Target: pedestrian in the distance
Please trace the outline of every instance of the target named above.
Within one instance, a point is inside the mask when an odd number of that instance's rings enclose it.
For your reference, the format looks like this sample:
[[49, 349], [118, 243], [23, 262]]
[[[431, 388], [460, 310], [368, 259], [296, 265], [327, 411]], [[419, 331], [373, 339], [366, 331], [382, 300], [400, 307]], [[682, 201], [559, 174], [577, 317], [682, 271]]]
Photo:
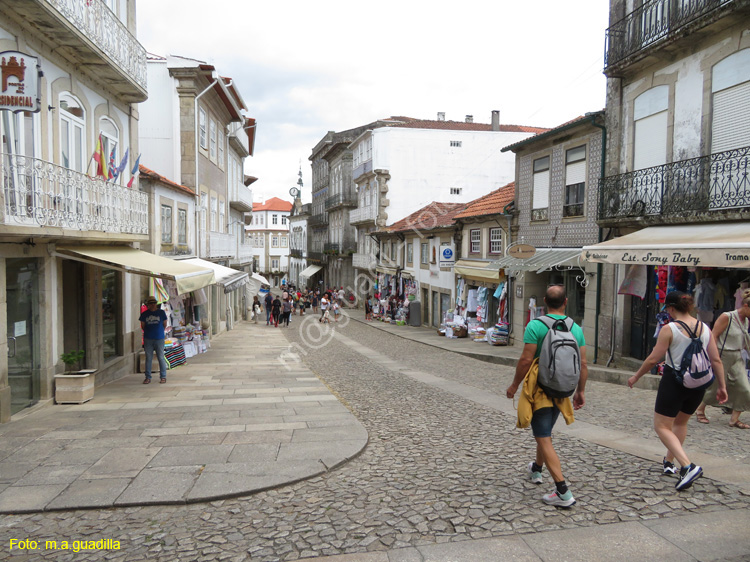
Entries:
[[261, 313], [261, 306], [259, 297], [255, 294], [252, 306], [252, 311], [255, 325], [257, 324]]
[[291, 296], [289, 296], [282, 301], [282, 319], [285, 326], [287, 327], [289, 326], [293, 305], [293, 301]]
[[324, 317], [328, 311], [329, 304], [328, 295], [327, 293], [322, 296], [320, 303], [321, 315], [319, 322], [322, 322]]
[[[530, 423], [536, 443], [536, 459], [528, 465], [527, 472], [532, 483], [543, 484], [542, 467], [546, 466], [554, 481], [556, 490], [541, 497], [545, 504], [567, 508], [577, 503], [568, 487], [562, 471], [560, 459], [552, 444], [551, 435], [552, 429], [561, 412], [569, 424], [573, 422], [573, 410], [579, 409], [585, 405], [584, 392], [588, 374], [585, 351], [585, 340], [582, 329], [575, 322], [571, 322], [570, 333], [576, 340], [580, 354], [580, 376], [573, 398], [573, 409], [568, 398], [549, 398], [537, 384], [538, 360], [542, 350], [542, 344], [550, 329], [543, 319], [535, 319], [527, 325], [523, 338], [524, 344], [522, 354], [517, 365], [514, 380], [505, 393], [510, 400], [514, 397], [520, 384], [525, 379], [522, 398], [527, 397], [533, 400]], [[565, 313], [567, 302], [565, 287], [557, 285], [548, 286], [544, 299], [548, 312], [547, 316], [555, 320], [566, 321], [567, 317]], [[519, 403], [519, 422], [521, 408]]]
[[150, 384], [152, 376], [151, 372], [153, 356], [156, 353], [160, 371], [160, 383], [166, 383], [166, 376], [167, 364], [164, 355], [164, 349], [165, 331], [167, 324], [167, 317], [165, 311], [159, 308], [155, 297], [149, 296], [146, 301], [147, 308], [139, 317], [144, 336], [145, 362], [145, 378], [142, 384]]
[[719, 403], [727, 402], [727, 396], [723, 367], [716, 344], [709, 327], [692, 316], [693, 300], [691, 296], [679, 291], [672, 291], [665, 296], [665, 310], [674, 319], [659, 332], [655, 347], [636, 373], [628, 379], [628, 385], [631, 389], [641, 377], [666, 358], [663, 375], [660, 381], [655, 403], [654, 428], [659, 438], [667, 449], [667, 453], [662, 462], [663, 474], [676, 474], [674, 459], [680, 464], [679, 479], [675, 486], [677, 490], [687, 489], [704, 472], [701, 467], [691, 462], [683, 447], [687, 432], [687, 424], [704, 397], [705, 387], [686, 388], [678, 374], [684, 354], [691, 344], [691, 335], [698, 337], [708, 355], [713, 372], [717, 380], [716, 398]]
[[278, 296], [276, 296], [272, 302], [272, 316], [274, 327], [278, 327], [279, 320], [281, 312], [281, 308], [282, 304]]
[[266, 314], [267, 326], [269, 325], [272, 317], [272, 309], [273, 297], [269, 290], [264, 299]]
[[312, 309], [314, 314], [317, 314], [318, 310], [319, 298], [317, 292], [314, 292], [311, 297], [311, 303]]

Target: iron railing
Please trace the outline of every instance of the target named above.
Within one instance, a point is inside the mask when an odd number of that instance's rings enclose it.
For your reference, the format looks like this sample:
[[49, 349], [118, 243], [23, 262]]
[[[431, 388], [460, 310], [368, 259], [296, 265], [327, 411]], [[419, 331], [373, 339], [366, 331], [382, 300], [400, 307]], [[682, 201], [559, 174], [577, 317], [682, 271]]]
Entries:
[[303, 258], [303, 250], [299, 249], [290, 249], [289, 254], [291, 258]]
[[340, 245], [337, 243], [325, 243], [324, 246], [324, 253], [334, 254], [338, 254], [340, 249]]
[[313, 215], [308, 219], [308, 226], [313, 226], [328, 225], [328, 218], [327, 213], [323, 213], [319, 214]]
[[148, 199], [145, 193], [86, 175], [40, 159], [0, 153], [0, 178], [2, 186], [4, 216], [2, 222], [7, 225], [16, 224], [27, 226], [49, 226], [88, 231], [134, 234], [148, 234]]
[[734, 2], [737, 0], [648, 0], [605, 31], [605, 68], [618, 63], [629, 56], [669, 36], [674, 34], [720, 7]]
[[750, 210], [750, 147], [732, 150], [607, 177], [600, 181], [599, 220], [643, 217], [655, 215], [679, 215], [687, 213], [713, 212], [721, 210], [739, 209]]
[[323, 263], [325, 260], [326, 255], [322, 252], [312, 251], [314, 252], [308, 252], [308, 256], [307, 257], [308, 261]]
[[357, 199], [353, 196], [347, 193], [339, 193], [329, 197], [325, 201], [325, 207], [327, 211], [335, 207], [348, 205], [349, 206], [357, 206]]
[[52, 6], [74, 26], [83, 33], [143, 90], [147, 90], [147, 75], [146, 50], [107, 6], [103, 1], [79, 0], [44, 0]]

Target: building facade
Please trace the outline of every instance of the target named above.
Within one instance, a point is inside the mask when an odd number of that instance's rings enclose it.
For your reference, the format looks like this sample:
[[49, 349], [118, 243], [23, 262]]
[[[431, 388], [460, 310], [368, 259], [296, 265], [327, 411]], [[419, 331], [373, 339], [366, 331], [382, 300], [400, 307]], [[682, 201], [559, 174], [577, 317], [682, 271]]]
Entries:
[[288, 283], [290, 252], [290, 242], [289, 217], [293, 206], [291, 202], [274, 197], [262, 203], [254, 203], [251, 223], [245, 227], [249, 238], [252, 242], [253, 250], [254, 271], [261, 274], [267, 278], [272, 288], [278, 288]]
[[[65, 370], [60, 354], [84, 350], [83, 366], [96, 370], [96, 385], [133, 372], [140, 331], [138, 320], [141, 278], [124, 273], [122, 268], [84, 257], [78, 252], [103, 247], [129, 248], [148, 241], [148, 200], [136, 182], [130, 187], [132, 160], [122, 160], [139, 152], [137, 104], [147, 98], [146, 52], [136, 38], [135, 0], [80, 2], [12, 0], [4, 3], [0, 18], [0, 46], [3, 81], [1, 97], [21, 100], [17, 108], [5, 103], [0, 111], [0, 172], [3, 186], [0, 225], [0, 308], [5, 319], [0, 326], [0, 423], [27, 406], [53, 398], [56, 376]], [[118, 168], [126, 162], [117, 178], [110, 177], [109, 163]], [[104, 164], [99, 173], [91, 155], [95, 153]]]
[[[605, 250], [590, 251], [591, 259], [617, 265], [604, 265], [601, 324], [608, 326], [603, 343], [611, 357], [645, 358], [656, 342], [653, 337], [666, 290], [683, 289], [697, 297], [699, 287], [703, 295], [697, 313], [710, 324], [721, 311], [734, 307], [734, 296], [748, 276], [748, 231], [729, 241], [708, 233], [742, 230], [750, 217], [750, 190], [744, 177], [750, 158], [750, 44], [750, 21], [745, 2], [685, 2], [610, 0], [610, 26], [606, 33], [605, 72], [608, 77], [606, 115], [608, 141], [605, 176], [600, 190], [599, 223], [605, 233]], [[716, 242], [708, 256], [697, 257], [695, 243], [713, 238]], [[657, 263], [648, 261], [648, 252], [654, 259], [668, 240], [672, 251]], [[641, 238], [640, 247], [647, 251], [626, 250], [632, 236]], [[627, 256], [610, 248], [625, 247]]]

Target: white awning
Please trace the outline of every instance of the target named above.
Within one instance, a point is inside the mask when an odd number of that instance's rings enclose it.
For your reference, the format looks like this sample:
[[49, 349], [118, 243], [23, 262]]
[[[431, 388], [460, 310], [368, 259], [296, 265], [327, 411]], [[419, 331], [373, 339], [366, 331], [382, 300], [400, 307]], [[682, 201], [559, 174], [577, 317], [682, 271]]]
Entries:
[[322, 266], [316, 265], [310, 265], [301, 272], [300, 272], [299, 276], [308, 279], [322, 269]]
[[527, 259], [517, 259], [510, 256], [506, 256], [498, 260], [490, 262], [490, 266], [500, 269], [523, 271], [535, 271], [538, 273], [551, 269], [557, 266], [578, 266], [583, 267], [584, 264], [580, 263], [581, 248], [537, 248], [535, 254], [531, 257]]
[[454, 273], [466, 278], [471, 279], [494, 283], [498, 283], [500, 279], [500, 268], [488, 262], [473, 260], [459, 260], [454, 266]]
[[253, 279], [261, 283], [262, 285], [266, 285], [270, 286], [270, 282], [263, 276], [259, 274], [254, 272], [251, 276], [252, 278]]
[[223, 286], [225, 294], [236, 290], [249, 281], [249, 274], [245, 272], [240, 271], [198, 258], [188, 258], [190, 259], [180, 260], [184, 263], [189, 263], [198, 266], [208, 268], [213, 270], [215, 274], [215, 282]]
[[715, 223], [648, 227], [633, 233], [594, 245], [583, 247], [582, 258], [591, 262], [636, 265], [667, 265], [737, 268], [750, 269], [750, 222], [738, 222], [736, 223]]
[[178, 261], [126, 246], [59, 246], [54, 250], [57, 256], [95, 265], [114, 269], [133, 274], [151, 277], [156, 277], [175, 281], [178, 293], [183, 294], [208, 286], [215, 282], [215, 275], [212, 269], [193, 264]]

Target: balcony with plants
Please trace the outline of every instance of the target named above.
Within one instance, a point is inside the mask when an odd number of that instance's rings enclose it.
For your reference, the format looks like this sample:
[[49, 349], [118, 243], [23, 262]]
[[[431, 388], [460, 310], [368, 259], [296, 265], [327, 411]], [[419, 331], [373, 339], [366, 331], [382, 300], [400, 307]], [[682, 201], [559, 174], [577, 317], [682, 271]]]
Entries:
[[140, 234], [146, 239], [149, 232], [147, 195], [143, 192], [97, 178], [36, 158], [0, 153], [0, 179], [2, 186], [1, 225], [15, 228], [14, 232], [23, 233], [29, 229], [25, 235], [41, 235], [30, 229], [41, 229], [60, 228], [62, 235], [83, 231], [104, 233], [108, 235], [118, 235], [127, 240], [139, 239]]
[[601, 180], [598, 223], [602, 226], [616, 226], [626, 224], [662, 224], [688, 222], [713, 222], [721, 220], [747, 220], [750, 216], [750, 146], [745, 148], [732, 150], [607, 177]]

